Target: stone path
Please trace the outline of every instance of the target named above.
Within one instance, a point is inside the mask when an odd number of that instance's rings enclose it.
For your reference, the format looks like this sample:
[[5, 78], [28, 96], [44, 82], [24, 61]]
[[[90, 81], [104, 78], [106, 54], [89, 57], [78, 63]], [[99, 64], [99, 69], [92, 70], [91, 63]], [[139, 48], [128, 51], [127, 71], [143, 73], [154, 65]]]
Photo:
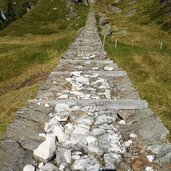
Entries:
[[70, 48], [64, 55], [55, 71], [51, 73], [46, 81], [39, 91], [36, 99], [29, 101], [26, 106], [17, 112], [17, 118], [8, 128], [4, 138], [0, 143], [0, 159], [1, 171], [19, 171], [24, 169], [24, 171], [32, 171], [36, 170], [41, 171], [74, 170], [81, 171], [85, 170], [92, 171], [96, 171], [102, 169], [116, 169], [122, 171], [136, 169], [149, 171], [156, 170], [164, 170], [165, 165], [171, 161], [171, 145], [167, 142], [166, 137], [168, 132], [161, 122], [148, 107], [147, 102], [140, 99], [138, 94], [132, 85], [125, 71], [121, 70], [115, 63], [108, 58], [106, 52], [103, 50], [101, 41], [96, 26], [96, 22], [94, 12], [90, 12], [84, 29]]

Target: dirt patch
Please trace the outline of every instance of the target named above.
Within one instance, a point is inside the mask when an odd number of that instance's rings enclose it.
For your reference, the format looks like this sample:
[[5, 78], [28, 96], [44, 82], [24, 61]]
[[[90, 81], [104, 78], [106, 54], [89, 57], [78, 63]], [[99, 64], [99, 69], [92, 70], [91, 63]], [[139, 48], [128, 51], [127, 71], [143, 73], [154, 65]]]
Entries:
[[31, 76], [23, 82], [15, 84], [5, 87], [1, 87], [0, 90], [0, 96], [7, 93], [12, 90], [17, 90], [22, 88], [25, 87], [31, 86], [37, 83], [39, 83], [47, 78], [49, 74], [48, 72], [41, 72], [39, 73], [38, 73], [34, 75]]

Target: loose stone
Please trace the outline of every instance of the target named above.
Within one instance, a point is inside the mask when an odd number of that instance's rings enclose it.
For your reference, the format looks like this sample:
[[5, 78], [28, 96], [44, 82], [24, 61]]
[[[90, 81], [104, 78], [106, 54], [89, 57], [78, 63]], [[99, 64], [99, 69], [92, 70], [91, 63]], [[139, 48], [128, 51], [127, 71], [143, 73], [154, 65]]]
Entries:
[[41, 166], [39, 171], [57, 171], [58, 169], [54, 164], [50, 163], [46, 163], [45, 165]]
[[148, 166], [144, 169], [147, 171], [154, 171], [153, 167], [150, 167]]
[[56, 114], [56, 119], [59, 121], [66, 121], [68, 118], [70, 114], [70, 110], [69, 105], [61, 103], [57, 104], [56, 104], [55, 110]]
[[46, 140], [38, 146], [38, 148], [34, 150], [33, 154], [36, 159], [38, 159], [38, 160], [43, 162], [46, 163], [50, 161], [54, 158], [55, 154], [56, 146], [56, 139], [54, 135], [47, 135], [46, 138]]
[[118, 115], [110, 116], [102, 115], [98, 117], [97, 117], [95, 122], [94, 125], [108, 124], [110, 124], [116, 120], [117, 116]]
[[108, 153], [109, 152], [115, 153], [122, 154], [125, 152], [125, 147], [122, 141], [121, 136], [116, 133], [107, 133], [99, 137], [99, 147], [101, 147], [104, 151], [104, 152]]
[[110, 66], [106, 66], [105, 65], [104, 70], [108, 71], [112, 71], [114, 68]]
[[63, 148], [59, 148], [56, 152], [56, 163], [57, 161], [58, 165], [62, 165], [60, 164], [65, 163], [70, 164], [71, 162], [71, 150], [65, 149]]
[[126, 147], [130, 147], [133, 142], [132, 140], [129, 140], [124, 143]]
[[49, 104], [47, 103], [46, 102], [45, 107], [49, 107]]
[[118, 122], [119, 124], [124, 125], [127, 123], [123, 120], [122, 120]]
[[116, 164], [120, 162], [121, 158], [122, 157], [118, 154], [108, 153], [110, 154], [104, 154], [104, 158], [105, 166], [107, 169], [116, 169]]
[[130, 135], [131, 138], [137, 138], [137, 135], [132, 133]]
[[149, 161], [150, 162], [152, 162], [154, 160], [154, 156], [152, 155], [148, 155], [147, 158]]
[[93, 157], [91, 156], [83, 156], [79, 158], [79, 159], [74, 162], [72, 166], [73, 170], [86, 171], [84, 170], [91, 171], [95, 171], [99, 170], [100, 166], [99, 162]]
[[26, 165], [23, 169], [23, 171], [35, 171], [35, 167], [32, 165]]
[[67, 137], [65, 133], [64, 133], [62, 128], [59, 126], [55, 126], [53, 130], [53, 134], [57, 137], [59, 143], [62, 143], [66, 141]]

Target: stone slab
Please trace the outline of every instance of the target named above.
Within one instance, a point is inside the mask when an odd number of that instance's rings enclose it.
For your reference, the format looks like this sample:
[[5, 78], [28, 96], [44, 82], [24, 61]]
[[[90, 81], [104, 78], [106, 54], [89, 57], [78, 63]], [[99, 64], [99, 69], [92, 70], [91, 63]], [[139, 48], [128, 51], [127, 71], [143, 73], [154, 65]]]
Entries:
[[116, 100], [118, 101], [112, 100], [80, 100], [71, 100], [67, 99], [65, 100], [30, 100], [29, 102], [33, 103], [37, 103], [39, 102], [45, 104], [48, 102], [49, 104], [54, 105], [58, 104], [59, 103], [64, 103], [70, 105], [90, 106], [92, 105], [103, 106], [109, 109], [119, 109], [128, 110], [126, 109], [133, 110], [146, 108], [148, 107], [148, 103], [144, 100]]

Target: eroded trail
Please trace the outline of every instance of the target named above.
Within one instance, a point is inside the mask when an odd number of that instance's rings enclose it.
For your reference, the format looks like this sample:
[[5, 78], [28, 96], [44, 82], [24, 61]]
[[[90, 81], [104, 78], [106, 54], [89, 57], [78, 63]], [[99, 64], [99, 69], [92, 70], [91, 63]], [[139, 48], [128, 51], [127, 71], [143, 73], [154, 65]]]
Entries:
[[27, 106], [17, 112], [17, 117], [13, 124], [10, 125], [4, 139], [1, 143], [0, 157], [1, 169], [3, 171], [11, 170], [16, 171], [22, 170], [25, 165], [25, 171], [31, 171], [35, 169], [42, 171], [71, 170], [76, 170], [80, 171], [84, 170], [95, 171], [102, 169], [132, 170], [137, 168], [141, 170], [145, 169], [150, 171], [163, 169], [171, 159], [171, 147], [165, 138], [168, 132], [161, 122], [148, 107], [147, 101], [140, 100], [138, 93], [132, 85], [126, 72], [119, 68], [118, 65], [108, 58], [106, 53], [103, 49], [96, 25], [95, 14], [91, 11], [88, 16], [86, 25], [70, 48], [64, 55], [55, 71], [51, 73], [46, 81], [39, 91], [36, 99], [28, 102]]

